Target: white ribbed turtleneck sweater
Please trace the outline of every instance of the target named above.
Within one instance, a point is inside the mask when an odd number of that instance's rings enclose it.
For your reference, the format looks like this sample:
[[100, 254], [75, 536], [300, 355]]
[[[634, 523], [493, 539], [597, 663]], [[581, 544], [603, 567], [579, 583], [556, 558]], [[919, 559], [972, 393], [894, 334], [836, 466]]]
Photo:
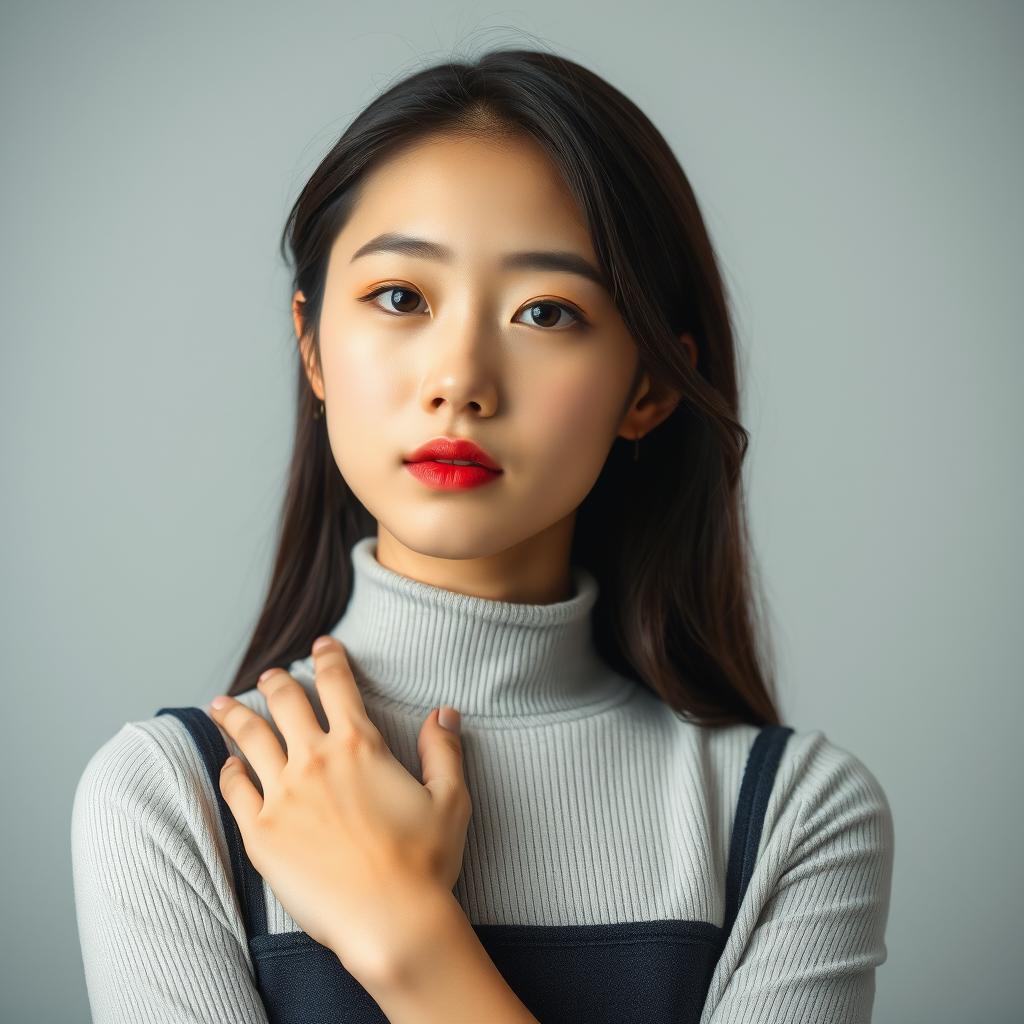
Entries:
[[[573, 567], [574, 596], [552, 604], [516, 604], [458, 594], [402, 576], [376, 562], [376, 537], [366, 537], [352, 548], [354, 584], [348, 607], [332, 631], [343, 643], [369, 715], [403, 766], [420, 779], [417, 733], [432, 708], [446, 703], [461, 710], [465, 774], [474, 809], [455, 895], [474, 924], [589, 925], [668, 920], [723, 922], [729, 845], [741, 779], [757, 728], [746, 724], [713, 730], [684, 721], [648, 690], [613, 672], [594, 650], [590, 620], [598, 582], [582, 567]], [[165, 715], [124, 724], [87, 762], [75, 792], [71, 832], [76, 910], [90, 1004], [96, 1024], [119, 1022], [265, 1024], [211, 780], [180, 720]], [[875, 967], [884, 961], [894, 846], [892, 816], [882, 787], [861, 761], [816, 730], [789, 736], [771, 789], [749, 887], [709, 987], [701, 1024], [869, 1021], [873, 1004]], [[296, 931], [297, 926], [268, 887], [265, 891], [269, 933]], [[322, 717], [309, 657], [288, 666]], [[255, 688], [237, 697], [272, 722], [264, 698]]]

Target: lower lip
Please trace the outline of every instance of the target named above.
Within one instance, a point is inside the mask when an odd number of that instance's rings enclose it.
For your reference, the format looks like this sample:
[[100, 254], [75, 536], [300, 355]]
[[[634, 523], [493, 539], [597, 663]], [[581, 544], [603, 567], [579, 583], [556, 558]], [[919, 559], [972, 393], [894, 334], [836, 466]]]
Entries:
[[501, 471], [493, 471], [481, 466], [463, 466], [431, 461], [406, 462], [405, 466], [417, 479], [431, 487], [444, 490], [460, 490], [480, 486], [494, 481], [501, 475]]

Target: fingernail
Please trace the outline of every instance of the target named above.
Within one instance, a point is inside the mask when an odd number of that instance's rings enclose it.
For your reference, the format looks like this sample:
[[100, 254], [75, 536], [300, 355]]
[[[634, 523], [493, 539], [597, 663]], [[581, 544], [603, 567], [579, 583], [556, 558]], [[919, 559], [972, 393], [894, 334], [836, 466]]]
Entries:
[[329, 646], [332, 642], [332, 638], [328, 636], [321, 636], [315, 640], [312, 646], [312, 650], [314, 653], [318, 653], [323, 649]]
[[214, 698], [211, 702], [211, 706], [216, 709], [219, 709], [225, 706], [229, 703], [229, 699], [227, 696], [219, 695]]
[[460, 734], [461, 718], [459, 711], [449, 707], [445, 706], [439, 709], [438, 716], [438, 721], [441, 726], [457, 735]]

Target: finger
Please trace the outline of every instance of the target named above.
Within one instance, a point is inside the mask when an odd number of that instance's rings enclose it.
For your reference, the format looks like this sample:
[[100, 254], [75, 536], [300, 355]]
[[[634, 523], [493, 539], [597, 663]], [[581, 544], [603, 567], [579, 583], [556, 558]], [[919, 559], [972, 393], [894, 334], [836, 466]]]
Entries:
[[369, 719], [343, 646], [335, 637], [329, 636], [317, 640], [315, 645], [326, 641], [313, 652], [315, 684], [331, 731], [342, 730], [347, 726], [375, 727]]
[[249, 777], [241, 761], [233, 757], [228, 759], [222, 767], [219, 782], [220, 790], [224, 799], [239, 825], [240, 830], [243, 834], [243, 839], [252, 826], [263, 805], [263, 798]]
[[277, 669], [257, 683], [257, 688], [265, 697], [274, 720], [285, 741], [289, 755], [303, 747], [307, 747], [316, 739], [325, 735], [302, 685], [283, 669]]
[[[462, 741], [458, 732], [442, 727], [438, 719], [440, 709], [434, 709], [421, 726], [417, 745], [420, 758], [423, 784], [438, 802], [446, 806], [467, 806], [469, 793], [464, 774]], [[456, 721], [461, 717], [455, 714]]]
[[212, 702], [209, 709], [212, 717], [228, 734], [241, 751], [259, 778], [265, 793], [268, 785], [276, 780], [287, 763], [285, 752], [267, 720], [242, 703], [229, 696], [225, 696], [223, 706], [215, 707]]

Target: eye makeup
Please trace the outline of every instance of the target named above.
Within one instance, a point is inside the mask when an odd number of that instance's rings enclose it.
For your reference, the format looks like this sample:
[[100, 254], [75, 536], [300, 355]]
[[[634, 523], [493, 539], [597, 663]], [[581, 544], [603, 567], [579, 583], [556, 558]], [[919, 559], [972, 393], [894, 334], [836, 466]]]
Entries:
[[[549, 307], [557, 309], [571, 317], [573, 322], [559, 326], [551, 326], [534, 323], [526, 324], [544, 330], [566, 330], [591, 326], [579, 307], [565, 301], [545, 298], [539, 298], [530, 301], [519, 309], [523, 312], [540, 307]], [[358, 297], [357, 302], [372, 303], [388, 315], [401, 317], [414, 314], [416, 310], [400, 310], [388, 309], [373, 301], [379, 296], [389, 292], [400, 292], [422, 297], [417, 290], [402, 284], [391, 283], [378, 286], [366, 294]]]

